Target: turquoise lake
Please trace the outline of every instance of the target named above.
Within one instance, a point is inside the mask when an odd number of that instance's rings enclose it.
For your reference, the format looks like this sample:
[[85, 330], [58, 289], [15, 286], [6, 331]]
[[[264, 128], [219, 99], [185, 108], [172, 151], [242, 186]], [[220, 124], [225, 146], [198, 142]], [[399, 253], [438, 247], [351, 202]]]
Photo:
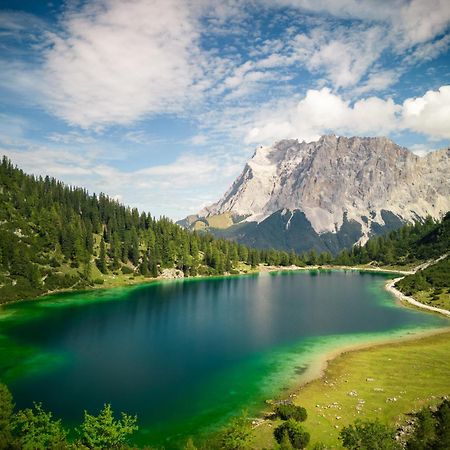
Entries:
[[135, 287], [53, 295], [42, 300], [18, 303], [3, 308], [0, 323], [1, 352], [0, 377], [11, 389], [18, 407], [29, 407], [32, 401], [39, 401], [68, 425], [81, 422], [84, 409], [96, 414], [106, 401], [116, 410], [138, 415], [140, 429], [135, 440], [136, 444], [164, 445], [166, 449], [177, 448], [190, 436], [197, 438], [215, 430], [231, 417], [246, 409], [252, 415], [261, 410], [266, 399], [278, 397], [297, 384], [310, 364], [325, 353], [347, 345], [377, 341], [450, 325], [446, 318], [400, 306], [384, 288], [388, 275], [350, 271], [300, 271], [233, 277], [157, 282]]

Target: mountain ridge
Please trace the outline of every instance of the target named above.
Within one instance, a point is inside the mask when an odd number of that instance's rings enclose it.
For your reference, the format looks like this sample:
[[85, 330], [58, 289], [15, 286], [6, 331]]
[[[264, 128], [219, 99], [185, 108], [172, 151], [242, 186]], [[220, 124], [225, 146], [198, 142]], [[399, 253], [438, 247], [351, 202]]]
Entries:
[[[439, 220], [450, 208], [450, 186], [446, 173], [450, 172], [450, 148], [442, 149], [421, 157], [385, 137], [341, 137], [327, 135], [314, 142], [306, 143], [294, 139], [278, 141], [273, 145], [256, 149], [253, 155], [232, 185], [219, 201], [203, 209], [196, 215], [190, 216], [179, 223], [193, 229], [207, 229], [218, 235], [225, 235], [240, 242], [263, 247], [275, 247], [298, 251], [309, 250], [305, 246], [289, 244], [278, 245], [281, 234], [280, 226], [284, 226], [287, 235], [295, 215], [302, 214], [302, 227], [312, 227], [306, 234], [319, 238], [311, 248], [336, 252], [344, 247], [339, 242], [342, 231], [350, 223], [353, 229], [350, 241], [362, 244], [370, 237], [406, 223], [423, 220], [427, 215]], [[261, 242], [260, 236], [273, 215], [282, 216], [274, 238]], [[326, 244], [330, 238], [334, 243]]]

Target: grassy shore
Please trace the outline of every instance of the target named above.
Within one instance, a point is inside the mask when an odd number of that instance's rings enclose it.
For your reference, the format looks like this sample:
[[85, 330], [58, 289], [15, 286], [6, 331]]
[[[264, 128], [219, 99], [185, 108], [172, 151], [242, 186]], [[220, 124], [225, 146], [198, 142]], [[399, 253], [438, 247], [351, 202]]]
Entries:
[[[450, 331], [413, 340], [380, 345], [360, 350], [345, 352], [330, 362], [322, 377], [310, 382], [301, 388], [292, 396], [294, 403], [304, 406], [308, 412], [308, 418], [304, 425], [311, 434], [312, 444], [319, 441], [325, 443], [328, 448], [341, 448], [338, 436], [341, 428], [358, 418], [371, 419], [379, 418], [383, 422], [398, 426], [407, 418], [406, 413], [418, 410], [422, 406], [437, 403], [442, 396], [450, 394]], [[257, 448], [270, 448], [274, 447], [273, 430], [277, 423], [268, 419], [255, 429]]]

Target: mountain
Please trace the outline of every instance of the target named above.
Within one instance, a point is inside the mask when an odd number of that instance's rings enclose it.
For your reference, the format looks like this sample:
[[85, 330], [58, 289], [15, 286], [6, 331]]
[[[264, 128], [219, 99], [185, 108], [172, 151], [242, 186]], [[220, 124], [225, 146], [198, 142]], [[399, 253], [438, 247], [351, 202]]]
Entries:
[[439, 150], [420, 157], [386, 138], [322, 136], [318, 141], [309, 143], [292, 140], [282, 140], [271, 146], [258, 148], [242, 172], [222, 198], [218, 202], [179, 222], [183, 226], [198, 230], [208, 230], [216, 235], [261, 248], [276, 248], [301, 252], [314, 249], [320, 252], [328, 251], [334, 254], [358, 242], [362, 244], [370, 237], [395, 229], [406, 223], [423, 220], [428, 216], [439, 220], [450, 208], [450, 149]]

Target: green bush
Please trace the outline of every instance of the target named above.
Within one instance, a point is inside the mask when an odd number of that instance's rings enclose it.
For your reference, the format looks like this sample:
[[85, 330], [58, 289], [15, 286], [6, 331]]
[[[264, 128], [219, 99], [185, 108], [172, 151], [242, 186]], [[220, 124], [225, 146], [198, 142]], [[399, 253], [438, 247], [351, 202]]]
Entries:
[[227, 426], [223, 429], [218, 438], [219, 445], [221, 450], [244, 450], [253, 448], [253, 434], [251, 424], [247, 417], [245, 412], [241, 415], [243, 416], [232, 419]]
[[304, 422], [307, 418], [307, 413], [306, 409], [300, 406], [297, 406], [293, 404], [283, 404], [278, 406], [277, 406], [275, 411], [278, 417], [279, 417], [283, 420], [293, 419], [299, 422]]
[[448, 450], [450, 447], [450, 401], [446, 399], [439, 406], [434, 413], [429, 408], [425, 408], [415, 414], [416, 421], [414, 429], [406, 445], [406, 450]]
[[85, 415], [83, 423], [77, 431], [80, 437], [80, 443], [90, 449], [121, 449], [125, 447], [128, 437], [138, 429], [137, 423], [137, 417], [122, 413], [120, 419], [115, 419], [113, 411], [109, 404], [105, 404], [98, 416], [91, 415], [85, 411]]
[[277, 427], [274, 431], [274, 436], [276, 440], [280, 445], [286, 432], [292, 445], [296, 449], [301, 449], [305, 448], [308, 444], [310, 440], [310, 434], [304, 430], [300, 423], [293, 419], [289, 419]]
[[121, 269], [122, 274], [130, 274], [134, 273], [134, 270], [132, 269], [127, 266], [122, 266]]
[[343, 428], [340, 433], [340, 438], [344, 448], [352, 450], [395, 450], [403, 448], [399, 445], [395, 439], [395, 430], [383, 424], [377, 420], [373, 421], [367, 421], [357, 420], [352, 424]]

